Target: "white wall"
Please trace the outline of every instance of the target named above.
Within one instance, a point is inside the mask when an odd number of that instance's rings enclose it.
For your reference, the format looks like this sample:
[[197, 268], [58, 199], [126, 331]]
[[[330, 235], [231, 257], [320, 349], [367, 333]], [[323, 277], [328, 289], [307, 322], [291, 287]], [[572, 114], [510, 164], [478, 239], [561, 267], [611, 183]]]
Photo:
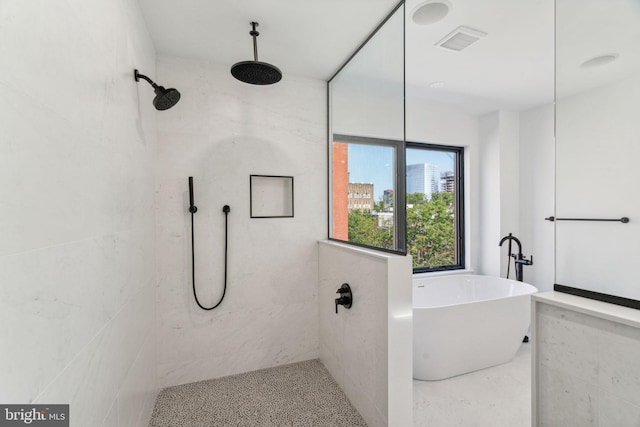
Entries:
[[406, 135], [407, 141], [466, 147], [464, 154], [465, 160], [464, 179], [465, 187], [465, 219], [467, 227], [465, 231], [466, 242], [465, 255], [466, 267], [476, 271], [480, 265], [481, 229], [479, 221], [481, 187], [479, 178], [481, 172], [479, 134], [479, 121], [477, 117], [472, 115], [463, 113], [454, 108], [437, 104], [408, 92], [406, 111]]
[[543, 220], [554, 213], [555, 178], [554, 107], [552, 103], [520, 113], [520, 210], [520, 237], [524, 247], [525, 255], [534, 255], [534, 265], [524, 267], [524, 275], [525, 281], [537, 287], [541, 292], [552, 290], [554, 282], [554, 223]]
[[[320, 359], [370, 427], [389, 426], [412, 426], [413, 385], [412, 380], [412, 303], [411, 258], [368, 250], [333, 242], [319, 242], [319, 283]], [[349, 309], [340, 306], [336, 315], [334, 299], [338, 297], [336, 291], [343, 283], [349, 283], [353, 294], [353, 306]]]
[[565, 221], [556, 223], [557, 283], [604, 293], [640, 300], [640, 291], [637, 278], [630, 266], [630, 261], [640, 257], [640, 247], [637, 243], [640, 232], [640, 198], [637, 194], [637, 186], [640, 181], [640, 169], [637, 164], [640, 157], [640, 122], [637, 116], [637, 101], [640, 96], [640, 78], [634, 76], [611, 85], [559, 100], [557, 104], [556, 135], [557, 152], [556, 213], [558, 217], [581, 218], [619, 218], [625, 216], [631, 219], [630, 223], [585, 222]]
[[[519, 114], [514, 112], [500, 111], [500, 129], [499, 133], [500, 143], [500, 186], [499, 190], [500, 198], [500, 232], [499, 239], [511, 233], [520, 239], [523, 246], [523, 255], [529, 257], [531, 252], [527, 252], [527, 242], [522, 241], [520, 230], [520, 220], [519, 216], [520, 198], [519, 186], [520, 176], [520, 158], [519, 153], [520, 139], [519, 130], [520, 126], [519, 119]], [[506, 276], [507, 263], [511, 262], [510, 277], [516, 278], [512, 260], [507, 259], [505, 247], [503, 246], [500, 251], [500, 270], [502, 275]], [[486, 244], [490, 248], [494, 245], [498, 245], [499, 241], [490, 239]], [[514, 248], [514, 252], [518, 251]]]
[[[554, 234], [553, 223], [543, 220], [554, 213], [554, 158], [555, 154], [554, 135], [554, 106], [549, 104], [518, 113], [499, 111], [480, 117], [481, 158], [480, 163], [481, 247], [478, 254], [480, 270], [483, 274], [506, 276], [507, 255], [506, 242], [501, 249], [497, 245], [500, 238], [511, 232], [521, 240], [523, 253], [528, 258], [533, 254], [534, 264], [523, 268], [524, 280], [542, 291], [552, 290], [554, 281]], [[515, 278], [514, 266], [512, 262], [510, 277]]]
[[[500, 165], [499, 112], [494, 112], [481, 117], [479, 121], [479, 137], [481, 146], [480, 159], [479, 184], [480, 188], [479, 197], [479, 219], [480, 227], [479, 266], [478, 273], [496, 276], [500, 276], [500, 253], [497, 249], [497, 243], [501, 237], [500, 216]], [[496, 242], [495, 246], [491, 245], [491, 241]]]
[[[234, 374], [318, 357], [317, 240], [327, 237], [326, 82], [285, 75], [280, 83], [269, 87], [248, 85], [232, 78], [228, 66], [160, 56], [157, 63], [159, 80], [180, 88], [183, 99], [158, 124], [160, 149], [158, 175], [158, 238], [159, 378], [162, 387]], [[294, 176], [295, 218], [249, 218], [249, 178], [251, 174]], [[227, 294], [223, 303], [213, 311], [204, 311], [197, 307], [192, 294], [191, 275], [190, 222], [187, 179], [194, 176], [196, 215], [196, 279], [199, 299], [207, 306], [218, 300], [223, 284], [223, 205], [229, 204], [229, 262]]]
[[[519, 115], [513, 112], [497, 111], [480, 117], [479, 133], [480, 145], [480, 216], [479, 220], [480, 224], [479, 267], [478, 272], [482, 274], [506, 277], [507, 269], [507, 254], [506, 243], [501, 249], [498, 245], [501, 238], [510, 232], [521, 240], [519, 236], [519, 205], [520, 201], [519, 190]], [[515, 278], [515, 272], [512, 264], [509, 278]], [[518, 251], [514, 244], [513, 252]]]
[[154, 168], [156, 155], [155, 114], [151, 102], [153, 91], [146, 83], [136, 84], [133, 78], [134, 66], [154, 77], [155, 52], [135, 1], [85, 1], [74, 0], [63, 2], [7, 0], [0, 3], [0, 54], [2, 61], [0, 76], [0, 236], [0, 343], [0, 401], [4, 403], [69, 403], [72, 426], [134, 426], [147, 424], [156, 394], [155, 305]]

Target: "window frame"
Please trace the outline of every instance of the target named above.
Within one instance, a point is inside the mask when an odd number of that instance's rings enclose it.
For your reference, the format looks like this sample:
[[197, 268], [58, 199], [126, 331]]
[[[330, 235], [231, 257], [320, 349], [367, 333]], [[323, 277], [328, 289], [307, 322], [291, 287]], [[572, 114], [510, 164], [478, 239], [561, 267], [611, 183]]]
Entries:
[[[464, 147], [460, 146], [450, 146], [441, 144], [425, 143], [407, 141], [405, 144], [405, 160], [406, 158], [406, 150], [413, 149], [420, 149], [434, 151], [456, 152], [456, 157], [454, 164], [454, 168], [456, 191], [454, 192], [455, 204], [455, 222], [454, 226], [456, 231], [455, 242], [456, 246], [456, 263], [451, 265], [414, 267], [413, 274], [425, 273], [443, 271], [461, 270], [466, 268], [465, 253], [466, 255], [465, 240], [465, 233], [464, 184]], [[407, 221], [405, 212], [405, 226]], [[406, 186], [404, 192], [406, 198]], [[406, 164], [405, 166], [405, 176], [406, 174]]]
[[[409, 254], [407, 244], [406, 180], [407, 167], [406, 162], [406, 153], [408, 149], [417, 149], [452, 152], [456, 154], [454, 165], [455, 183], [456, 187], [455, 196], [455, 225], [456, 235], [455, 239], [456, 249], [456, 263], [448, 265], [413, 267], [413, 274], [447, 271], [461, 270], [466, 268], [466, 228], [464, 200], [465, 202], [464, 157], [465, 147], [439, 144], [366, 137], [338, 134], [333, 134], [329, 144], [329, 156], [328, 227], [328, 239], [359, 247], [403, 255]], [[379, 247], [335, 238], [331, 236], [333, 227], [333, 175], [331, 155], [334, 142], [350, 143], [393, 147], [395, 154], [394, 175], [395, 173], [394, 236], [397, 248], [402, 243], [402, 250]]]
[[[328, 239], [334, 241], [345, 243], [355, 246], [407, 256], [406, 231], [406, 194], [405, 190], [406, 168], [405, 157], [406, 153], [405, 140], [399, 140], [358, 136], [339, 134], [332, 134], [329, 143], [329, 158], [328, 167], [329, 189], [328, 194], [329, 198], [328, 209], [329, 213], [328, 218]], [[394, 243], [395, 249], [384, 248], [340, 239], [332, 237], [333, 225], [333, 178], [332, 159], [333, 145], [335, 142], [390, 147], [394, 149]]]

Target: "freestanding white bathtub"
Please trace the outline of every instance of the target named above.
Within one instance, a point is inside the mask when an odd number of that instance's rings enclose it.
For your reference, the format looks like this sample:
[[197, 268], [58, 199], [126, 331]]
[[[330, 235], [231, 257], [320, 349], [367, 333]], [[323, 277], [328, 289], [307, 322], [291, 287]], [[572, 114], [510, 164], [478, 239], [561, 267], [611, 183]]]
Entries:
[[521, 344], [530, 324], [530, 295], [537, 292], [537, 288], [525, 283], [496, 277], [460, 274], [424, 279], [413, 279], [413, 328], [414, 332], [413, 357], [413, 377], [419, 380], [439, 380], [508, 362], [514, 357]]

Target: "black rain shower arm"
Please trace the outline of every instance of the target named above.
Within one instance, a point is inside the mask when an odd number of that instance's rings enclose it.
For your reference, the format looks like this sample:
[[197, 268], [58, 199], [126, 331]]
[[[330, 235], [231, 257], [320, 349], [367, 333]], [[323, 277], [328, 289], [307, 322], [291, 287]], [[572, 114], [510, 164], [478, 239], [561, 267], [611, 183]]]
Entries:
[[141, 75], [137, 69], [134, 69], [134, 77], [136, 82], [142, 79], [148, 82], [153, 87], [155, 95], [153, 102], [155, 108], [160, 111], [166, 110], [172, 107], [180, 100], [181, 96], [180, 92], [177, 89], [173, 88], [166, 89], [165, 87], [158, 85], [148, 77], [142, 74]]
[[250, 31], [250, 34], [253, 38], [254, 57], [254, 61], [258, 62], [257, 38], [258, 37], [260, 33], [256, 30], [256, 28], [259, 24], [256, 22], [251, 22], [252, 27], [252, 31]]
[[147, 81], [154, 89], [158, 87], [159, 86], [155, 83], [148, 77], [142, 74], [141, 75], [137, 69], [134, 70], [135, 80], [138, 81], [139, 81], [140, 78]]

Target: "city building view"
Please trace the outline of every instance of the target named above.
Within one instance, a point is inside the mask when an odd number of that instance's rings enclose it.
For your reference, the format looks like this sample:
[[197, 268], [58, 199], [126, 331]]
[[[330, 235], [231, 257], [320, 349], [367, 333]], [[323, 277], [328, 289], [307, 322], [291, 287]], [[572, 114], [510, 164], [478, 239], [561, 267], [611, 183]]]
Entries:
[[438, 165], [426, 163], [422, 163], [420, 164], [415, 164], [407, 165], [406, 170], [406, 190], [408, 194], [416, 193], [420, 193], [424, 194], [427, 200], [431, 200], [432, 194], [440, 192], [440, 183], [441, 179]]
[[[406, 183], [406, 252], [412, 256], [414, 268], [431, 268], [457, 264], [456, 239], [456, 178], [455, 165], [456, 153], [412, 148], [407, 150]], [[394, 250], [395, 237], [394, 188], [389, 188], [387, 183], [392, 182], [392, 170], [376, 168], [367, 152], [368, 145], [335, 142], [332, 155], [333, 224], [332, 237], [369, 246]]]

